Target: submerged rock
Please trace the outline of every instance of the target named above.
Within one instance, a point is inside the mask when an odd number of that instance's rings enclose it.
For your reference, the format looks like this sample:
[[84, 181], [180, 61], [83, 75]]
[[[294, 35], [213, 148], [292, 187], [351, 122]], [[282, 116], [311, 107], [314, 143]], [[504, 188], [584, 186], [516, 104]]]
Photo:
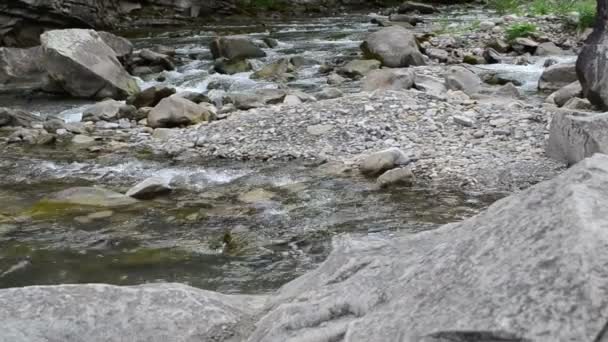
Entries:
[[392, 26], [380, 30], [369, 35], [362, 44], [361, 48], [366, 58], [379, 60], [383, 66], [396, 68], [401, 67], [417, 66], [426, 64], [423, 56], [419, 49], [413, 32], [402, 27], [398, 26]]
[[232, 75], [238, 73], [247, 72], [252, 70], [252, 66], [250, 62], [244, 59], [238, 60], [233, 61], [225, 58], [220, 58], [214, 61], [214, 69], [217, 73], [224, 74]]
[[337, 241], [329, 258], [316, 270], [285, 285], [268, 304], [269, 312], [262, 316], [248, 342], [283, 341], [296, 337], [300, 339], [355, 342], [362, 341], [592, 341], [604, 331], [608, 309], [608, 271], [605, 266], [608, 262], [608, 208], [604, 205], [608, 200], [605, 185], [608, 181], [608, 156], [598, 155], [582, 162], [554, 179], [497, 202], [484, 212], [464, 222], [446, 225], [438, 229], [388, 240], [380, 238], [344, 239]]
[[169, 180], [159, 177], [150, 177], [139, 183], [127, 191], [126, 195], [138, 199], [150, 199], [170, 192], [171, 188], [169, 185]]
[[48, 31], [40, 36], [45, 57], [45, 68], [50, 78], [69, 94], [76, 97], [100, 99], [106, 98], [123, 99], [140, 91], [136, 81], [127, 73], [118, 60], [115, 53], [102, 39], [96, 31], [80, 29], [70, 29]]
[[113, 207], [129, 205], [137, 202], [135, 199], [107, 189], [99, 187], [74, 187], [56, 193], [45, 199], [44, 202], [53, 204], [68, 205], [97, 206], [95, 207]]
[[230, 60], [238, 60], [252, 58], [259, 58], [267, 56], [265, 52], [254, 44], [250, 39], [245, 36], [227, 36], [225, 37], [220, 37], [213, 40], [210, 46], [211, 51], [214, 59], [221, 58], [226, 58]]
[[359, 169], [364, 175], [371, 176], [375, 176], [381, 174], [386, 171], [402, 166], [406, 165], [410, 162], [410, 158], [407, 157], [404, 152], [397, 148], [391, 148], [386, 150], [373, 153], [363, 158], [359, 165]]
[[179, 284], [162, 283], [127, 287], [98, 284], [43, 286], [35, 286], [0, 290], [0, 321], [1, 341], [22, 342], [60, 341], [67, 342], [81, 341], [84, 335], [88, 341], [146, 341], [150, 342], [173, 341], [244, 341], [244, 332], [252, 328], [251, 317], [257, 312], [263, 297], [224, 295]]

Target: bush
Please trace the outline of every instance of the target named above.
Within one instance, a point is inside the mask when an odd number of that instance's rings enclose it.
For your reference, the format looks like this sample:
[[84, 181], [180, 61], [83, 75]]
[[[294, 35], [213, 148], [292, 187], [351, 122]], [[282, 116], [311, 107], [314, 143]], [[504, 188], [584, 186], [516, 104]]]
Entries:
[[577, 5], [575, 10], [579, 13], [579, 29], [583, 29], [591, 27], [595, 24], [596, 18], [596, 6], [594, 2], [586, 2], [584, 1]]
[[517, 38], [530, 36], [534, 32], [535, 32], [537, 28], [534, 24], [528, 23], [522, 23], [518, 24], [514, 24], [509, 27], [506, 31], [506, 35], [507, 39], [511, 41]]

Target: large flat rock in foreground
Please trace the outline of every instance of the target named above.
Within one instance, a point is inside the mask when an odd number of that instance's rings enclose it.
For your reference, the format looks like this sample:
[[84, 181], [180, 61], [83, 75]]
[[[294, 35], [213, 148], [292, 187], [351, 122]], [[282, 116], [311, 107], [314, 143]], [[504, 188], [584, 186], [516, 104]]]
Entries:
[[269, 313], [258, 322], [257, 329], [248, 341], [405, 341], [409, 342], [468, 341], [524, 341], [545, 342], [568, 341], [605, 341], [600, 337], [608, 320], [608, 187], [608, 156], [598, 155], [583, 161], [553, 180], [539, 184], [521, 193], [499, 201], [482, 214], [461, 223], [451, 224], [436, 230], [390, 241], [369, 241], [347, 240], [337, 244], [334, 252], [320, 268], [284, 286], [273, 300]]
[[229, 296], [202, 290], [179, 284], [154, 284], [131, 287], [122, 287], [98, 284], [79, 285], [39, 286], [0, 290], [0, 342], [43, 342], [56, 341], [66, 342], [87, 341], [91, 342], [106, 341], [152, 342], [179, 341], [240, 341], [244, 339], [242, 332], [251, 329], [250, 319], [260, 298], [243, 296]]
[[102, 99], [106, 98], [123, 99], [140, 91], [135, 79], [129, 75], [117, 59], [115, 51], [107, 45], [98, 33], [94, 30], [76, 29], [58, 30], [48, 31], [41, 35], [41, 42], [44, 53], [44, 63], [50, 79], [72, 96], [83, 98]]

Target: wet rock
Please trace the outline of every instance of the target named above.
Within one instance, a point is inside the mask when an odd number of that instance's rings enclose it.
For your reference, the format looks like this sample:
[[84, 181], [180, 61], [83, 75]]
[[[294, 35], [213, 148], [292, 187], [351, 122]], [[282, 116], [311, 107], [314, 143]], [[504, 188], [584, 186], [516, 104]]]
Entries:
[[65, 127], [65, 123], [62, 119], [56, 118], [47, 118], [47, 120], [45, 120], [43, 124], [43, 128], [48, 132], [52, 133], [56, 133], [58, 130], [66, 128]]
[[173, 88], [158, 85], [146, 89], [139, 93], [128, 98], [126, 102], [128, 105], [132, 105], [137, 108], [148, 107], [153, 107], [157, 105], [161, 100], [172, 95], [176, 93], [176, 90]]
[[542, 91], [556, 91], [578, 80], [575, 65], [568, 63], [563, 64], [559, 64], [553, 65], [545, 69], [544, 70], [539, 80], [538, 89]]
[[262, 39], [265, 44], [270, 48], [274, 48], [278, 47], [279, 43], [276, 39], [268, 37], [265, 37]]
[[0, 85], [6, 85], [12, 87], [25, 87], [30, 88], [41, 87], [45, 80], [46, 74], [43, 64], [43, 52], [40, 46], [27, 49], [11, 48], [0, 48]]
[[79, 145], [86, 145], [91, 144], [95, 142], [95, 138], [82, 134], [78, 135], [76, 135], [72, 138], [71, 142], [74, 144]]
[[403, 186], [409, 186], [413, 185], [415, 178], [411, 168], [407, 167], [398, 168], [386, 171], [380, 176], [378, 178], [376, 182], [381, 188], [385, 188], [389, 187], [402, 185]]
[[511, 45], [513, 49], [521, 54], [527, 53], [534, 54], [539, 44], [533, 40], [529, 38], [521, 37], [517, 37], [519, 38], [515, 38]]
[[239, 195], [238, 200], [245, 203], [254, 204], [262, 203], [271, 201], [277, 195], [272, 192], [262, 189], [255, 189], [248, 192]]
[[502, 57], [497, 51], [491, 48], [488, 48], [484, 50], [483, 56], [485, 60], [488, 64], [496, 64], [501, 63]]
[[364, 54], [365, 58], [378, 60], [386, 67], [404, 67], [426, 65], [422, 54], [419, 50], [414, 34], [410, 31], [404, 28], [397, 26], [391, 26], [376, 32], [369, 35], [362, 44], [361, 48]]
[[227, 36], [225, 37], [220, 37], [213, 40], [210, 46], [211, 51], [214, 59], [221, 58], [226, 58], [230, 60], [238, 60], [252, 58], [258, 58], [265, 57], [266, 53], [258, 47], [248, 38], [244, 36]]
[[535, 52], [536, 57], [537, 56], [546, 56], [563, 55], [564, 51], [553, 43], [551, 42], [547, 42], [539, 44]]
[[0, 127], [10, 126], [11, 127], [31, 127], [35, 124], [39, 124], [42, 121], [40, 117], [24, 111], [15, 109], [7, 108], [0, 107]]
[[510, 47], [508, 43], [503, 40], [499, 38], [495, 38], [492, 42], [488, 44], [488, 47], [493, 49], [500, 53], [505, 53], [509, 51]]
[[445, 79], [446, 85], [449, 90], [458, 90], [462, 91], [468, 95], [476, 94], [480, 91], [482, 82], [480, 78], [474, 73], [468, 69], [460, 66], [453, 66], [448, 69], [445, 75]]
[[497, 90], [494, 92], [494, 96], [498, 97], [517, 98], [521, 98], [522, 95], [517, 87], [511, 83], [507, 83], [507, 84], [501, 87]]
[[122, 61], [126, 60], [133, 52], [134, 48], [132, 43], [127, 39], [113, 34], [108, 32], [102, 31], [97, 32], [100, 37], [115, 53], [117, 58]]
[[575, 81], [551, 94], [547, 99], [546, 102], [553, 103], [560, 107], [567, 103], [571, 99], [575, 97], [582, 97], [582, 87], [579, 81]]
[[220, 58], [214, 61], [214, 70], [221, 74], [225, 74], [232, 75], [238, 73], [247, 72], [253, 69], [251, 64], [248, 60], [243, 59], [232, 61], [225, 58]]
[[294, 67], [287, 58], [283, 58], [266, 65], [259, 70], [253, 73], [251, 76], [252, 79], [258, 79], [273, 80], [278, 81], [287, 79], [287, 73], [294, 71]]
[[184, 91], [184, 92], [177, 93], [175, 96], [181, 97], [198, 104], [206, 102], [206, 103], [210, 103], [211, 101], [205, 94], [197, 92], [188, 91]]
[[67, 92], [73, 96], [78, 97], [100, 99], [106, 98], [123, 99], [140, 91], [137, 83], [123, 68], [117, 59], [116, 54], [101, 38], [94, 30], [73, 29], [61, 30], [48, 31], [40, 36], [45, 57], [45, 67], [50, 78], [58, 84]]
[[154, 67], [159, 67], [160, 70], [175, 70], [175, 65], [170, 56], [166, 55], [147, 49], [142, 49], [138, 52], [138, 56], [141, 58], [143, 65]]
[[465, 55], [463, 59], [463, 63], [472, 65], [485, 64], [486, 62], [485, 58], [481, 56], [473, 55]]
[[401, 14], [416, 12], [423, 14], [430, 14], [437, 13], [440, 11], [432, 5], [416, 2], [411, 1], [407, 1], [403, 3], [398, 7], [398, 13]]
[[363, 77], [373, 70], [376, 70], [380, 68], [381, 64], [378, 60], [354, 60], [349, 62], [345, 65], [337, 70], [338, 73], [344, 76], [355, 79]]
[[365, 176], [375, 176], [383, 173], [391, 169], [406, 165], [410, 162], [410, 158], [407, 157], [404, 152], [397, 148], [391, 148], [389, 149], [373, 153], [363, 158], [359, 165], [359, 169]]
[[395, 22], [404, 22], [408, 23], [413, 26], [417, 25], [419, 23], [423, 23], [424, 21], [422, 18], [415, 16], [400, 14], [392, 14], [389, 16], [389, 20]]
[[105, 100], [107, 101], [102, 101], [95, 104], [86, 108], [83, 112], [83, 121], [91, 121], [95, 122], [101, 120], [110, 121], [118, 118], [119, 111], [126, 105], [123, 102], [114, 100]]
[[550, 58], [547, 58], [543, 64], [543, 67], [546, 68], [559, 63], [556, 59]]
[[496, 25], [494, 22], [490, 21], [483, 21], [479, 23], [479, 29], [482, 31], [491, 31]]
[[399, 69], [387, 69], [375, 70], [367, 74], [367, 75], [362, 82], [362, 90], [370, 92], [377, 90], [397, 90], [395, 91], [410, 89], [414, 84], [416, 75], [413, 70], [404, 68]]
[[24, 128], [20, 128], [13, 132], [8, 138], [8, 143], [26, 143], [31, 145], [41, 144], [46, 144], [46, 139], [47, 133], [39, 129]]
[[326, 100], [338, 98], [343, 96], [343, 92], [336, 88], [328, 87], [329, 88], [325, 88], [320, 91], [315, 93], [314, 96], [319, 100]]
[[[288, 340], [291, 336], [308, 337], [322, 336], [327, 340], [339, 340], [346, 336], [349, 342], [376, 341], [380, 335], [384, 341], [592, 341], [604, 332], [608, 273], [603, 266], [608, 260], [605, 244], [607, 231], [598, 227], [607, 227], [608, 210], [604, 204], [608, 199], [604, 186], [608, 181], [608, 157], [598, 155], [579, 164], [552, 180], [537, 185], [497, 202], [484, 212], [470, 219], [426, 232], [392, 239], [346, 237], [335, 242], [331, 255], [318, 269], [283, 286], [268, 304], [269, 310], [256, 325], [256, 331], [248, 338], [250, 342]], [[572, 289], [580, 289], [577, 296], [572, 296]]]
[[426, 49], [425, 54], [430, 58], [444, 63], [448, 61], [450, 56], [448, 52], [446, 50], [435, 48], [428, 48], [430, 49]]
[[107, 189], [99, 187], [74, 187], [56, 193], [45, 199], [44, 202], [55, 204], [92, 206], [101, 207], [113, 207], [129, 205], [137, 202], [135, 199]]
[[554, 113], [551, 122], [550, 133], [546, 149], [547, 155], [559, 161], [572, 165], [596, 153], [608, 154], [608, 113], [586, 113], [566, 110], [562, 110]]
[[175, 96], [171, 96], [163, 99], [149, 112], [147, 120], [149, 126], [153, 128], [165, 127], [169, 128], [174, 127], [185, 126], [200, 123], [204, 121], [209, 121], [213, 119], [213, 114], [206, 108], [202, 106], [183, 98]]
[[169, 185], [170, 181], [164, 178], [158, 177], [150, 177], [139, 183], [127, 191], [126, 195], [134, 198], [143, 200], [147, 199], [151, 199], [155, 197], [169, 193], [171, 191], [171, 187]]
[[87, 336], [88, 341], [114, 341], [119, 340], [156, 342], [165, 341], [215, 341], [244, 340], [247, 332], [252, 328], [252, 318], [258, 311], [264, 297], [224, 295], [179, 284], [160, 283], [128, 287], [99, 284], [43, 286], [5, 289], [0, 291], [0, 303], [3, 309], [0, 313], [0, 329], [4, 340], [16, 342], [35, 341], [55, 341], [74, 342], [82, 340], [82, 336]]

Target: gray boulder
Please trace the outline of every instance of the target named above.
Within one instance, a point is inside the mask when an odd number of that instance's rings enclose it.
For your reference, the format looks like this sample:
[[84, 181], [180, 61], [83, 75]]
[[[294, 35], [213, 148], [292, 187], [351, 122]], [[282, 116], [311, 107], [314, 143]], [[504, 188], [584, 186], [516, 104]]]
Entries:
[[252, 42], [250, 39], [244, 36], [227, 36], [225, 37], [219, 37], [213, 40], [210, 46], [211, 51], [214, 59], [221, 58], [226, 58], [230, 60], [238, 60], [252, 58], [258, 58], [265, 57], [266, 53]]
[[127, 111], [127, 106], [123, 102], [109, 99], [109, 100], [102, 101], [88, 107], [83, 111], [83, 121], [98, 121], [102, 120], [106, 121], [110, 121], [118, 119], [120, 111]]
[[30, 128], [33, 124], [38, 123], [42, 121], [40, 117], [24, 111], [15, 109], [7, 108], [0, 107], [0, 127], [8, 126], [15, 127], [23, 127]]
[[377, 178], [376, 183], [382, 188], [387, 188], [393, 186], [397, 186], [401, 185], [406, 186], [410, 186], [414, 183], [415, 177], [410, 167], [403, 167], [389, 170], [385, 172]]
[[566, 63], [562, 64], [558, 64], [552, 65], [546, 68], [541, 75], [538, 85], [538, 89], [542, 91], [555, 91], [560, 89], [578, 80], [576, 72], [575, 65], [570, 63]]
[[97, 284], [45, 286], [35, 286], [0, 290], [0, 342], [36, 342], [51, 341], [74, 342], [86, 340], [91, 342], [112, 341], [154, 342], [175, 341], [191, 342], [200, 341], [244, 341], [244, 332], [252, 328], [251, 316], [255, 314], [262, 298], [243, 296], [229, 296], [177, 284], [164, 284], [160, 283], [126, 287]]
[[366, 156], [362, 159], [359, 165], [359, 169], [361, 173], [367, 176], [376, 176], [395, 168], [409, 164], [411, 160], [406, 156], [404, 152], [397, 148], [391, 148], [389, 149], [373, 153]]
[[97, 31], [99, 37], [115, 52], [117, 59], [124, 60], [128, 58], [133, 52], [134, 48], [132, 43], [127, 39], [113, 34], [108, 32], [102, 31]]
[[563, 55], [564, 51], [553, 43], [551, 42], [546, 42], [538, 45], [537, 50], [536, 48], [535, 55], [538, 56], [548, 56]]
[[405, 68], [399, 69], [384, 69], [371, 71], [362, 81], [362, 90], [369, 92], [376, 90], [395, 90], [397, 91], [409, 89], [414, 85], [416, 75], [413, 70]]
[[106, 98], [123, 99], [140, 91], [136, 81], [123, 68], [117, 58], [115, 53], [102, 39], [96, 31], [80, 29], [69, 29], [48, 31], [41, 35], [41, 42], [45, 57], [45, 67], [50, 78], [71, 95], [76, 97], [100, 99]]
[[294, 71], [294, 67], [288, 58], [282, 58], [264, 66], [259, 70], [253, 73], [251, 76], [252, 79], [260, 79], [280, 81], [288, 79], [288, 73]]
[[585, 42], [585, 44], [579, 54], [576, 65], [576, 71], [583, 90], [584, 97], [597, 107], [603, 109], [608, 109], [608, 80], [605, 78], [608, 73], [608, 36], [606, 31], [606, 27], [608, 15], [608, 5], [603, 1], [598, 1], [598, 12], [596, 26], [591, 34]]
[[582, 99], [577, 97], [574, 97], [564, 104], [563, 108], [568, 109], [581, 110], [586, 111], [590, 111], [594, 109], [592, 104], [586, 99]]
[[127, 191], [126, 195], [138, 199], [150, 199], [170, 192], [171, 188], [169, 185], [169, 180], [161, 177], [150, 177], [141, 182], [137, 184]]
[[338, 73], [344, 76], [355, 79], [360, 78], [366, 75], [372, 71], [380, 68], [381, 64], [378, 60], [352, 60], [342, 67], [337, 70]]
[[421, 74], [416, 74], [414, 87], [419, 90], [431, 95], [438, 97], [442, 97], [446, 95], [447, 89], [444, 80], [433, 76]]
[[546, 102], [553, 103], [560, 107], [567, 103], [571, 99], [575, 97], [582, 97], [582, 87], [579, 81], [575, 81], [551, 94], [547, 99]]
[[482, 83], [481, 78], [468, 69], [464, 67], [460, 66], [454, 66], [449, 68], [444, 76], [445, 77], [446, 87], [450, 90], [458, 91], [458, 90], [462, 91], [468, 95], [472, 95], [477, 93], [480, 91]]
[[361, 48], [364, 54], [365, 58], [379, 60], [383, 66], [396, 68], [401, 67], [417, 66], [426, 64], [423, 56], [419, 49], [413, 32], [402, 27], [398, 26], [391, 26], [380, 30], [369, 35], [362, 44]]
[[608, 113], [595, 114], [591, 113], [587, 113], [564, 109], [554, 113], [551, 121], [549, 138], [546, 147], [546, 154], [552, 158], [570, 165], [574, 164], [596, 153], [608, 153]]
[[319, 100], [326, 100], [338, 98], [342, 97], [344, 95], [342, 91], [336, 88], [331, 87], [327, 87], [319, 91], [314, 94], [314, 97]]
[[528, 341], [543, 342], [566, 341], [596, 341], [604, 333], [608, 314], [608, 253], [606, 246], [608, 239], [608, 193], [605, 186], [608, 182], [608, 156], [598, 155], [584, 161], [557, 177], [497, 202], [484, 212], [466, 221], [447, 225], [435, 230], [389, 239], [379, 237], [353, 238], [345, 237], [335, 242], [333, 252], [318, 269], [285, 285], [268, 304], [269, 311], [258, 323], [248, 342], [275, 341], [392, 341], [415, 342]]
[[231, 75], [238, 73], [252, 71], [252, 66], [250, 62], [244, 59], [238, 60], [231, 60], [224, 58], [220, 58], [215, 60], [214, 65], [214, 69], [217, 73]]
[[147, 122], [150, 127], [154, 128], [158, 128], [162, 127], [167, 128], [191, 125], [207, 121], [211, 121], [214, 117], [213, 113], [211, 112], [205, 107], [178, 96], [171, 96], [163, 99], [149, 112]]
[[[103, 207], [114, 207], [128, 205], [136, 203], [136, 200], [132, 198], [116, 192], [100, 187], [74, 187], [56, 193], [45, 199], [44, 200], [45, 202], [64, 205], [86, 206]], [[83, 135], [76, 135], [76, 137], [80, 137]]]
[[0, 86], [5, 85], [10, 88], [19, 87], [32, 88], [42, 86], [45, 80], [46, 73], [43, 67], [43, 51], [39, 46], [27, 49], [11, 48], [0, 48]]

